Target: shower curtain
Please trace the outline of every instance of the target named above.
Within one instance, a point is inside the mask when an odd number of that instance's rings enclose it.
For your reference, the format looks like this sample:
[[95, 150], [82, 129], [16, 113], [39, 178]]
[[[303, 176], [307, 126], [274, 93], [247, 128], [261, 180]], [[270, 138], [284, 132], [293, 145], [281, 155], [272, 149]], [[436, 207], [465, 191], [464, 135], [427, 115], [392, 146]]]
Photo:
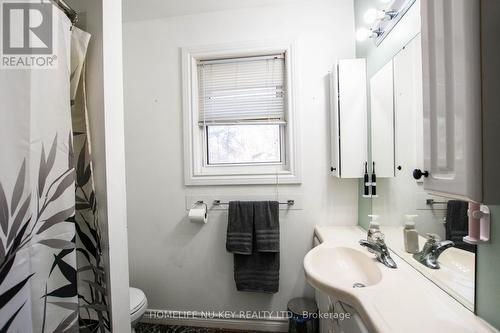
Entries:
[[94, 188], [92, 163], [91, 158], [91, 146], [86, 99], [85, 64], [85, 58], [90, 38], [89, 34], [77, 28], [73, 28], [72, 38], [71, 61], [72, 66], [71, 77], [71, 107], [76, 176], [75, 183], [75, 193], [76, 197], [75, 208], [76, 245], [78, 274], [77, 273], [80, 316], [80, 332], [110, 332], [110, 324], [107, 300], [106, 278], [103, 263], [101, 240], [101, 231], [98, 219], [98, 206]]
[[[88, 35], [74, 28], [62, 12], [57, 11], [59, 17], [52, 37], [56, 38], [58, 67], [49, 69], [0, 69], [0, 332], [104, 332], [109, 330], [109, 316], [107, 311], [105, 278], [101, 257], [100, 232], [97, 226], [97, 206], [94, 195], [88, 146], [87, 129], [72, 130], [72, 126], [77, 126], [85, 110], [78, 101], [84, 56], [74, 56], [81, 53], [81, 48], [73, 51], [70, 46], [81, 46], [82, 38], [88, 42]], [[71, 96], [75, 96], [72, 108]], [[79, 65], [70, 63], [79, 60]]]

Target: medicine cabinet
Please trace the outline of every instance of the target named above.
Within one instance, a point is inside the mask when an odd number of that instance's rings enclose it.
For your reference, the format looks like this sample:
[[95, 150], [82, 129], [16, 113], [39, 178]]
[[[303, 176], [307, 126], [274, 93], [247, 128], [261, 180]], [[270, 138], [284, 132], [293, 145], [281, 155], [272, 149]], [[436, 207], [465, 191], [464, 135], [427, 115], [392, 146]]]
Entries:
[[364, 173], [364, 165], [368, 159], [367, 138], [367, 95], [366, 64], [365, 59], [344, 59], [339, 61], [330, 74], [331, 119], [331, 163], [330, 170], [332, 175], [341, 178], [362, 178]]

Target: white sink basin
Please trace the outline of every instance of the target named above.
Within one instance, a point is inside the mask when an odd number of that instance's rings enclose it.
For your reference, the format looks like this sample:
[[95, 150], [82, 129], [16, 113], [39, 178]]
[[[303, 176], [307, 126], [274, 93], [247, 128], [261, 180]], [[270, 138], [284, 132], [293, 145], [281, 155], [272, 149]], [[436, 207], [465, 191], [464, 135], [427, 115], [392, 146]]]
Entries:
[[[405, 261], [395, 256], [392, 257], [398, 265], [398, 269], [391, 269], [378, 262], [373, 254], [369, 253], [359, 245], [359, 239], [366, 237], [366, 232], [356, 227], [316, 227], [316, 234], [323, 243], [310, 251], [304, 258], [304, 267], [307, 280], [314, 288], [336, 300], [347, 303], [356, 310], [370, 333], [413, 333], [432, 332], [491, 333], [495, 331], [437, 286], [415, 270]], [[447, 249], [439, 260], [455, 263], [456, 267], [463, 264], [464, 254]], [[356, 283], [361, 283], [367, 287], [352, 287]], [[401, 230], [397, 229], [397, 236], [402, 235]], [[433, 272], [444, 271], [440, 269]]]
[[307, 280], [316, 288], [326, 293], [340, 298], [353, 293], [353, 289], [372, 286], [381, 281], [382, 275], [375, 259], [360, 251], [349, 247], [334, 247], [323, 244], [309, 251], [304, 260], [304, 267]]

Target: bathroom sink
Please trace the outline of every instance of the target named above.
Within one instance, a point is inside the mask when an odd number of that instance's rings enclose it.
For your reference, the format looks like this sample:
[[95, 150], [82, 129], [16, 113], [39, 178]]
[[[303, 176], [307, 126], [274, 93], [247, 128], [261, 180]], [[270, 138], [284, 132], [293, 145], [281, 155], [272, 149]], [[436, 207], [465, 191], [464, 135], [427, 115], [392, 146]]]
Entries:
[[463, 250], [456, 248], [450, 248], [441, 254], [438, 260], [442, 265], [441, 266], [447, 267], [454, 272], [458, 272], [462, 275], [470, 280], [474, 280], [474, 269], [475, 257], [474, 253]]
[[450, 248], [442, 253], [438, 260], [441, 265], [440, 270], [431, 270], [427, 273], [431, 276], [432, 280], [454, 296], [459, 298], [462, 303], [466, 305], [469, 309], [473, 309], [474, 299], [474, 292], [475, 288], [474, 281], [474, 273], [475, 255], [470, 252], [456, 248]]
[[372, 286], [380, 282], [382, 275], [377, 263], [376, 259], [370, 257], [362, 251], [347, 247], [333, 247], [326, 244], [322, 244], [309, 251], [304, 260], [304, 268], [308, 282], [316, 288], [328, 294], [341, 297], [347, 294], [352, 294], [353, 289]]

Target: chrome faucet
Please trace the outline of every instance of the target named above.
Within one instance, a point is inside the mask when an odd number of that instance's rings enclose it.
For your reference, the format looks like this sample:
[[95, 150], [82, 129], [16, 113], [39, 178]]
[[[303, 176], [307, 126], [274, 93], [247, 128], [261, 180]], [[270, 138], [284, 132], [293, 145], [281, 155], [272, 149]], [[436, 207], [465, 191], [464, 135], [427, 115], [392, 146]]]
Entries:
[[386, 266], [390, 268], [397, 268], [397, 266], [393, 259], [391, 258], [390, 253], [385, 243], [384, 239], [384, 235], [380, 232], [376, 232], [368, 241], [363, 239], [359, 241], [359, 244], [364, 247], [368, 248], [371, 252], [375, 254], [378, 261], [382, 263]]
[[439, 256], [447, 249], [454, 246], [454, 242], [449, 240], [441, 241], [439, 236], [435, 234], [427, 234], [428, 239], [423, 248], [422, 251], [413, 255], [413, 258], [422, 264], [429, 268], [434, 269], [439, 269], [440, 267], [438, 260]]

